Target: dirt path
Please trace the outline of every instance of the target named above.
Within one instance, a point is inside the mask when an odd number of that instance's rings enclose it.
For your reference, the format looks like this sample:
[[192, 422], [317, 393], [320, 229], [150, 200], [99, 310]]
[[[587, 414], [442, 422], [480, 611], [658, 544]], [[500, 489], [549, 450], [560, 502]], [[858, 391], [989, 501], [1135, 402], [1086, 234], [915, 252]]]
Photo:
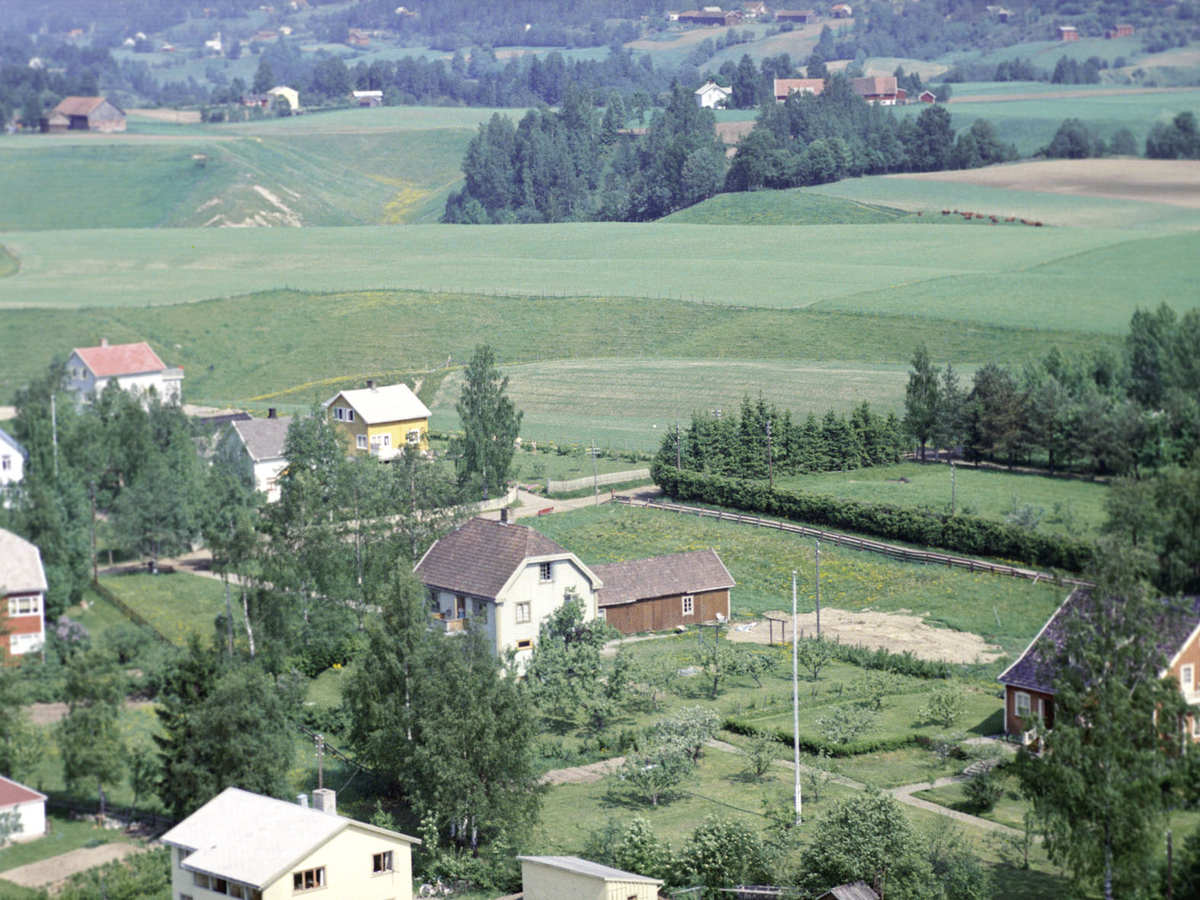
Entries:
[[539, 779], [539, 783], [552, 785], [565, 784], [587, 784], [596, 782], [622, 766], [625, 761], [625, 757], [615, 757], [586, 765], [549, 771]]
[[[863, 645], [872, 648], [885, 648], [895, 653], [910, 652], [923, 659], [956, 663], [990, 662], [1002, 655], [1001, 648], [988, 644], [978, 635], [926, 625], [919, 615], [862, 611], [853, 612], [826, 607], [821, 614], [821, 636], [843, 643]], [[791, 642], [791, 613], [772, 611], [753, 623], [735, 623], [727, 632], [728, 639], [735, 642], [770, 643], [772, 626], [775, 642]], [[801, 637], [816, 635], [816, 612], [801, 614], [797, 617]], [[773, 623], [767, 617], [785, 621]]]
[[22, 866], [0, 873], [3, 879], [28, 888], [48, 887], [59, 883], [72, 875], [115, 860], [123, 859], [131, 854], [143, 852], [146, 848], [135, 844], [111, 843], [95, 847], [78, 849], [37, 862]]

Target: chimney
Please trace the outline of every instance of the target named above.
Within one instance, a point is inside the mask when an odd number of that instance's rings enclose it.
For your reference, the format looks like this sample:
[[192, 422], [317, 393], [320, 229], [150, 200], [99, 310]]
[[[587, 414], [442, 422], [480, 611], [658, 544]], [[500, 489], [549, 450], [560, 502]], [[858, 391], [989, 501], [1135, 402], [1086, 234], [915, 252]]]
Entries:
[[296, 795], [298, 805], [302, 807], [307, 809], [309, 806], [308, 795], [305, 793], [301, 793]]
[[499, 512], [500, 512], [500, 523], [505, 525], [509, 524], [510, 518], [510, 510], [506, 507], [502, 507]]
[[100, 338], [100, 347], [109, 347], [109, 340], [105, 337]]
[[277, 418], [277, 412], [276, 408], [268, 408], [268, 412], [267, 417], [269, 419], [273, 419]]
[[366, 384], [367, 388], [372, 391], [376, 391], [374, 379], [367, 379]]
[[313, 808], [319, 811], [332, 815], [336, 815], [336, 791], [322, 788], [313, 791]]

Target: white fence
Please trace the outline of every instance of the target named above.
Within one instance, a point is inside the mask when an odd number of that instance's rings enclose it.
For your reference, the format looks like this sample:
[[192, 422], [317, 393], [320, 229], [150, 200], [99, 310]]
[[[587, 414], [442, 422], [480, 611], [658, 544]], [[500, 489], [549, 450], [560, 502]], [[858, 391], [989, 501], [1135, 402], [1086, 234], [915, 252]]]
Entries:
[[600, 486], [623, 483], [640, 480], [650, 479], [650, 469], [640, 469], [602, 474], [596, 477], [587, 476], [565, 481], [555, 481], [547, 479], [546, 486], [547, 493], [566, 493], [589, 488], [596, 484]]

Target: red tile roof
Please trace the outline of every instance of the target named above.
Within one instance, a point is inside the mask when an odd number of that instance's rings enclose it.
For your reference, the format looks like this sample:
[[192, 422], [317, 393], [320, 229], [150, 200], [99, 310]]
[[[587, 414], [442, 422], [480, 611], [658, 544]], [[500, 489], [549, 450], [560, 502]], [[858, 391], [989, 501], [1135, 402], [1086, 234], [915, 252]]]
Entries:
[[144, 342], [137, 343], [83, 348], [76, 348], [75, 351], [96, 377], [108, 377], [162, 371], [166, 366], [153, 350]]
[[801, 79], [774, 79], [774, 92], [777, 99], [782, 97], [786, 98], [791, 92], [807, 92], [817, 95], [822, 94], [825, 84], [824, 79], [814, 79], [805, 78]]
[[0, 810], [37, 800], [46, 800], [47, 796], [0, 775]]
[[852, 79], [851, 83], [854, 90], [862, 96], [897, 95], [897, 80], [895, 76], [879, 76]]
[[480, 518], [474, 518], [434, 543], [414, 570], [425, 585], [483, 598], [496, 599], [508, 580], [525, 559], [532, 557], [565, 556], [569, 552], [553, 541], [528, 527], [512, 524], [505, 524]]
[[591, 568], [604, 584], [599, 597], [599, 607], [619, 605], [648, 599], [732, 588], [736, 584], [714, 549], [704, 549], [604, 565], [596, 565]]

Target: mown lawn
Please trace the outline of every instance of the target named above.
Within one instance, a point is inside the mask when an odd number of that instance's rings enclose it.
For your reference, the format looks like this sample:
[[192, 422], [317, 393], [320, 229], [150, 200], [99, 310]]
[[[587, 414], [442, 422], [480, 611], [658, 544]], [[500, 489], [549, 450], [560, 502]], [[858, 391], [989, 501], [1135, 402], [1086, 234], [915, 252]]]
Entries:
[[[71, 819], [66, 813], [48, 809], [47, 814], [48, 832], [45, 837], [32, 841], [12, 844], [0, 850], [0, 876], [7, 870], [43, 860], [80, 848], [110, 843], [137, 843], [134, 839], [127, 836], [123, 830], [101, 828], [89, 822]], [[4, 882], [0, 882], [0, 896], [8, 897], [2, 890]]]
[[[1108, 492], [1108, 486], [1080, 479], [1057, 478], [977, 468], [961, 463], [954, 474], [954, 496], [958, 512], [1002, 519], [1016, 507], [1031, 505], [1044, 511], [1039, 529], [1053, 532], [1094, 536], [1107, 519], [1104, 505]], [[776, 486], [830, 495], [847, 499], [949, 512], [951, 499], [951, 471], [948, 465], [906, 463], [892, 466], [776, 478]]]
[[[798, 607], [806, 613], [814, 610], [814, 541], [783, 533], [690, 516], [606, 504], [597, 508], [538, 518], [532, 526], [577, 554], [587, 564], [611, 562], [710, 547], [715, 548], [737, 583], [730, 596], [734, 615], [746, 617], [791, 607], [791, 571], [799, 571]], [[1065, 592], [1058, 587], [988, 574], [977, 574], [941, 567], [904, 563], [826, 544], [821, 551], [821, 597], [824, 608], [913, 613], [930, 623], [980, 635], [990, 643], [998, 644], [1011, 656], [1020, 653], [1062, 601]]]
[[[207, 645], [214, 631], [216, 615], [226, 612], [224, 584], [220, 580], [179, 572], [153, 575], [142, 573], [101, 577], [101, 584], [110, 590], [179, 647], [186, 645], [191, 634], [198, 635]], [[236, 628], [241, 628], [242, 621], [240, 604], [234, 596], [233, 609]]]

